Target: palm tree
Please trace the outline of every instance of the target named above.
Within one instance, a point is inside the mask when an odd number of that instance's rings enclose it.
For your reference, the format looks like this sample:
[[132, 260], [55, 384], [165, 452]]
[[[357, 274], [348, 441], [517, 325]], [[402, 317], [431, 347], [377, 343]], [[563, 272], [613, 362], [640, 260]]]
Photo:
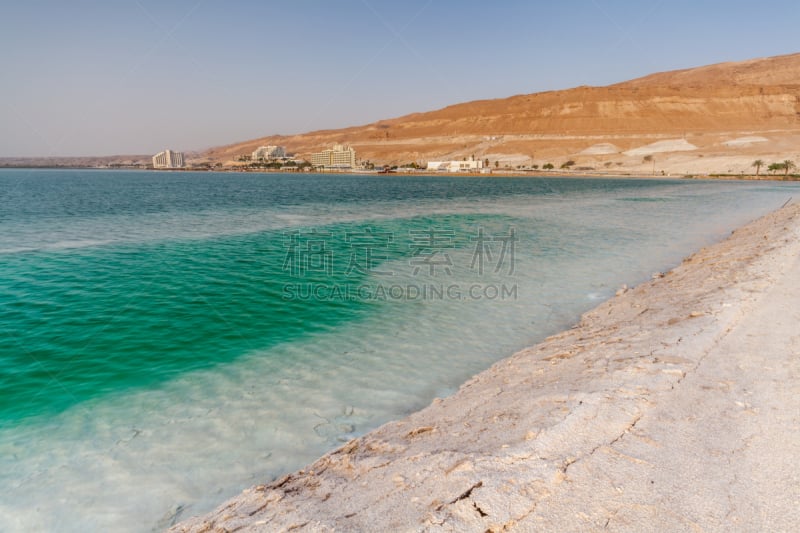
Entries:
[[755, 167], [756, 169], [756, 176], [759, 176], [760, 168], [765, 164], [763, 160], [759, 159], [758, 159], [753, 162], [751, 166]]
[[793, 161], [789, 160], [785, 160], [782, 162], [782, 166], [785, 172], [785, 178], [788, 177], [788, 174], [790, 170], [796, 167], [795, 163]]

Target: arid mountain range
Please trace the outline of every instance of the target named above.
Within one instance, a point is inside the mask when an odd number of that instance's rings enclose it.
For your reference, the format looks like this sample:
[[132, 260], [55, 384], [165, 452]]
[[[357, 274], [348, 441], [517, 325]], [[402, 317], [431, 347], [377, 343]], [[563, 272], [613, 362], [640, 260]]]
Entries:
[[752, 162], [760, 158], [768, 163], [790, 159], [800, 164], [800, 53], [654, 74], [649, 76], [604, 87], [584, 87], [457, 104], [435, 111], [412, 114], [356, 127], [286, 136], [271, 136], [215, 148], [197, 154], [197, 159], [234, 165], [237, 157], [265, 144], [279, 144], [301, 157], [338, 143], [351, 144], [357, 151], [359, 159], [387, 165], [469, 157], [488, 159], [502, 167], [575, 161], [575, 166], [611, 172], [688, 174], [703, 173], [753, 173]]
[[[277, 144], [301, 158], [340, 142], [354, 146], [359, 158], [379, 165], [470, 158], [488, 159], [500, 168], [552, 164], [557, 168], [566, 161], [574, 161], [573, 167], [591, 172], [618, 174], [753, 174], [753, 160], [764, 160], [763, 174], [768, 164], [792, 159], [800, 168], [800, 53], [788, 55], [719, 64], [655, 74], [605, 87], [582, 86], [570, 89], [468, 102], [355, 127], [285, 136], [275, 135], [187, 154], [190, 163], [220, 164], [229, 167], [241, 164], [236, 159], [262, 145]], [[149, 154], [99, 157], [19, 158], [0, 159], [0, 166], [149, 166]]]

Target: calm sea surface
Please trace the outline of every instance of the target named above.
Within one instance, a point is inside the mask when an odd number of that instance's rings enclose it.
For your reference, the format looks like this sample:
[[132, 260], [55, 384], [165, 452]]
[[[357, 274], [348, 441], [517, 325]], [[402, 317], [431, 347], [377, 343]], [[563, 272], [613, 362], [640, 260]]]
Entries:
[[0, 522], [4, 531], [148, 531], [211, 508], [246, 487], [300, 467], [343, 442], [455, 391], [460, 383], [492, 363], [575, 322], [579, 314], [612, 295], [622, 283], [635, 284], [674, 266], [695, 249], [725, 237], [733, 228], [778, 207], [800, 190], [792, 184], [638, 180], [180, 173], [37, 170], [0, 170]]

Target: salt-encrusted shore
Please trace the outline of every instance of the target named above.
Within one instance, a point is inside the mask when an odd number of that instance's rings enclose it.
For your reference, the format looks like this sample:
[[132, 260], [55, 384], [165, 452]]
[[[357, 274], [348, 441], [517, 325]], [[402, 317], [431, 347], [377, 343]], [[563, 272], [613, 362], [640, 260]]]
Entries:
[[209, 514], [174, 526], [173, 531], [560, 531], [795, 531], [800, 521], [800, 279], [800, 205], [791, 204], [736, 231], [727, 240], [699, 251], [667, 274], [619, 295], [584, 315], [577, 326], [497, 363], [462, 386], [458, 392], [401, 421], [389, 423], [325, 456], [302, 471], [247, 490]]

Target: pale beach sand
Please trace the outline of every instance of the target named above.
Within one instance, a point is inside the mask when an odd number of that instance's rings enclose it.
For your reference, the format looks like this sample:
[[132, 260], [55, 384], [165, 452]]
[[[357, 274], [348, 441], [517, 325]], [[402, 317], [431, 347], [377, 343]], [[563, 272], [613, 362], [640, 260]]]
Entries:
[[389, 423], [325, 456], [302, 471], [247, 490], [209, 514], [175, 526], [173, 531], [553, 531], [794, 531], [800, 521], [800, 309], [800, 204], [790, 204], [734, 232], [727, 240], [699, 251], [667, 274], [620, 294], [584, 315], [577, 326], [498, 363], [463, 385], [457, 393], [399, 421]]

